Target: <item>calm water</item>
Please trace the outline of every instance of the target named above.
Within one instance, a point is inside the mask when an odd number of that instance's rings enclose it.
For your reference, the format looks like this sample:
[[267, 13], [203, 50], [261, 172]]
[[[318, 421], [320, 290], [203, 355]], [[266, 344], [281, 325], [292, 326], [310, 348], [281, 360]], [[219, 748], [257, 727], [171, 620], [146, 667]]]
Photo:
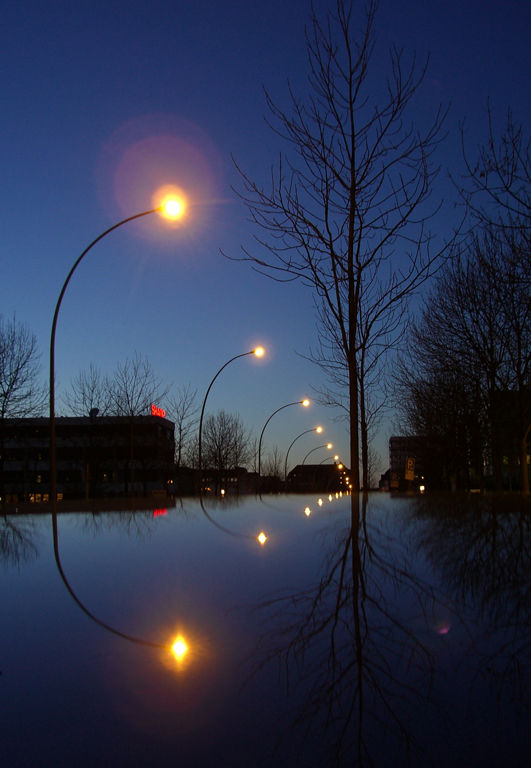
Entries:
[[[58, 514], [0, 518], [0, 611], [0, 682], [1, 764], [7, 767], [150, 766], [210, 767], [365, 765], [388, 766], [529, 766], [529, 689], [531, 678], [531, 510], [529, 504], [509, 497], [396, 498], [373, 494], [351, 510], [351, 498], [284, 497], [201, 504], [193, 500], [165, 511]], [[178, 661], [169, 647], [178, 635], [186, 642], [188, 652]], [[262, 531], [268, 536], [263, 546], [255, 538]]]

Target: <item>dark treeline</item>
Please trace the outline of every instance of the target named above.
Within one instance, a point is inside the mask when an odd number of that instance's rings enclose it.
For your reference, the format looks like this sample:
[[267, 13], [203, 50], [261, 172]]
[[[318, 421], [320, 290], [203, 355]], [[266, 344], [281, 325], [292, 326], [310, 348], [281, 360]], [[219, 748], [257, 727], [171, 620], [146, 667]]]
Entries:
[[425, 437], [424, 468], [432, 487], [464, 489], [472, 487], [529, 491], [528, 449], [531, 423], [531, 164], [529, 140], [509, 113], [504, 134], [497, 142], [491, 130], [489, 140], [475, 164], [467, 163], [469, 174], [459, 191], [470, 215], [471, 230], [465, 246], [446, 263], [434, 282], [416, 318], [411, 320], [408, 351], [400, 357], [395, 378], [397, 400], [407, 432]]

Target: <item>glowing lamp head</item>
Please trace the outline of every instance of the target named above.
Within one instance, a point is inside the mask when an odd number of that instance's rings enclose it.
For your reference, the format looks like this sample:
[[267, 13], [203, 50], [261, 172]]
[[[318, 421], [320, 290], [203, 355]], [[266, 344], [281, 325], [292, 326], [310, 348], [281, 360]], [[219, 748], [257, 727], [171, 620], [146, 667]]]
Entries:
[[187, 201], [185, 196], [180, 189], [172, 185], [167, 185], [158, 189], [153, 198], [155, 206], [163, 217], [169, 220], [174, 221], [181, 219], [185, 215], [187, 206]]
[[311, 509], [308, 507], [306, 507], [304, 511], [305, 515], [308, 516], [311, 514]]
[[327, 449], [332, 449], [333, 445], [330, 443], [326, 445]]
[[185, 206], [183, 201], [175, 198], [170, 198], [163, 204], [163, 211], [165, 216], [171, 219], [179, 218], [183, 215]]
[[335, 455], [334, 458], [335, 461], [338, 461], [339, 460], [339, 456], [337, 455]]
[[258, 535], [258, 537], [257, 538], [261, 545], [264, 545], [267, 539], [266, 535], [262, 532]]
[[172, 651], [174, 655], [177, 660], [182, 660], [186, 654], [188, 650], [188, 648], [184, 640], [180, 637], [178, 637], [172, 646]]
[[265, 351], [262, 347], [258, 347], [254, 350], [254, 354], [258, 357], [260, 357], [264, 355]]
[[305, 407], [307, 407], [311, 404], [310, 403], [309, 399], [306, 399], [302, 401], [302, 405]]
[[318, 433], [321, 433], [323, 430], [323, 428], [319, 426], [320, 427], [317, 427], [315, 431]]

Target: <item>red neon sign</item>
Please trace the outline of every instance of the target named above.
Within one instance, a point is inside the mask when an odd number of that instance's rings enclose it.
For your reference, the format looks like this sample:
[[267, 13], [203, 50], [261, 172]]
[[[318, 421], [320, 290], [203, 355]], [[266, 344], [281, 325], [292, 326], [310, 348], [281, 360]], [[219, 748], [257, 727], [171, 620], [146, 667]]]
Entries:
[[165, 410], [153, 404], [151, 406], [151, 414], [155, 416], [158, 416], [164, 418], [166, 414]]

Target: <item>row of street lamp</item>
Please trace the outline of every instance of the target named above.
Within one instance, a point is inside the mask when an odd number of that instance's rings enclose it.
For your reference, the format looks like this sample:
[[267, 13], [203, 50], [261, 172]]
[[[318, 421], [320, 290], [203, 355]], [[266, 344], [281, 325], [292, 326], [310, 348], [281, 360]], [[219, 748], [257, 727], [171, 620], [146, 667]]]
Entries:
[[[170, 220], [180, 219], [186, 213], [186, 200], [181, 193], [167, 195], [158, 206], [126, 218], [111, 227], [98, 236], [81, 254], [71, 269], [62, 287], [55, 309], [51, 331], [50, 350], [49, 404], [50, 422], [50, 460], [49, 464], [50, 476], [50, 497], [55, 508], [57, 496], [56, 428], [55, 421], [55, 340], [58, 317], [63, 298], [68, 285], [76, 269], [87, 253], [100, 241], [110, 233], [127, 223], [152, 214], [157, 213]], [[261, 346], [247, 352], [237, 355], [231, 359], [220, 368], [210, 383], [203, 401], [199, 426], [198, 462], [199, 466], [199, 489], [202, 494], [202, 432], [203, 420], [207, 399], [213, 384], [221, 372], [232, 362], [248, 355], [262, 356], [265, 352]], [[258, 478], [261, 478], [261, 455], [262, 441], [265, 430], [270, 421], [277, 413], [285, 408], [295, 405], [309, 406], [310, 402], [308, 398], [283, 405], [271, 414], [264, 426], [260, 436], [258, 450]], [[286, 454], [285, 467], [285, 478], [287, 475], [288, 457], [293, 444], [304, 435], [311, 432], [322, 433], [322, 426], [305, 431], [296, 437], [290, 445]], [[312, 449], [304, 458], [303, 464], [310, 453], [321, 448], [332, 448], [332, 443]]]

